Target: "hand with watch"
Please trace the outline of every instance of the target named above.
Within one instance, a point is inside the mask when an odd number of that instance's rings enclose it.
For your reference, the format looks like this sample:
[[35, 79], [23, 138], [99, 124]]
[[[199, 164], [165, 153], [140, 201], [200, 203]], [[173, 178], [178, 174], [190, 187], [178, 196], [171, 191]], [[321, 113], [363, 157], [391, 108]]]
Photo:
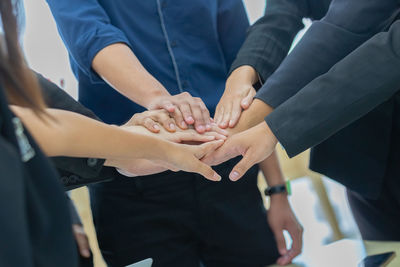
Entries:
[[[303, 229], [297, 220], [296, 217], [289, 204], [288, 197], [291, 193], [290, 183], [285, 181], [280, 168], [274, 168], [269, 164], [274, 164], [273, 161], [278, 161], [276, 154], [272, 154], [270, 160], [259, 163], [260, 168], [263, 173], [269, 187], [264, 192], [270, 199], [270, 206], [268, 210], [268, 222], [275, 237], [277, 244], [278, 250], [281, 256], [277, 260], [277, 265], [285, 265], [290, 264], [295, 257], [301, 253], [302, 249], [302, 239]], [[292, 240], [292, 246], [288, 249], [286, 243], [283, 233], [285, 230], [289, 233]]]

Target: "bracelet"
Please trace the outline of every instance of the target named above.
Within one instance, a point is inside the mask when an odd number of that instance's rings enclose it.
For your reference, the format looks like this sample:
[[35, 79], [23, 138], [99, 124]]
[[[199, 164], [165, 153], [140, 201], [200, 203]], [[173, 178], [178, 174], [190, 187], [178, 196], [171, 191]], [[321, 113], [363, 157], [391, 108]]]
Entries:
[[278, 185], [266, 188], [264, 192], [265, 195], [267, 196], [271, 196], [275, 194], [279, 194], [286, 193], [289, 195], [291, 195], [291, 190], [290, 181], [288, 181], [284, 184]]

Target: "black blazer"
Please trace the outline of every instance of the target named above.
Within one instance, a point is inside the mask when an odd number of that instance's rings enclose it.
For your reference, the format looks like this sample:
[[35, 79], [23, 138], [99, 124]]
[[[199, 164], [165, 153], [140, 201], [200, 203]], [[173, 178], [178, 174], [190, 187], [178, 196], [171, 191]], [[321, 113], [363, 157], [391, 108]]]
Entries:
[[[276, 108], [292, 97], [304, 87], [317, 77], [326, 73], [337, 63], [362, 44], [378, 33], [386, 30], [398, 14], [400, 5], [398, 0], [377, 1], [373, 0], [332, 0], [327, 13], [322, 19], [314, 22], [298, 44], [277, 69], [267, 80], [256, 96], [271, 106]], [[352, 124], [313, 149], [311, 160], [311, 168], [341, 182], [348, 187], [368, 197], [374, 198], [380, 194], [382, 181], [385, 173], [390, 146], [394, 100], [380, 106], [367, 116]], [[303, 118], [297, 122], [302, 124], [294, 124], [292, 120], [279, 119], [278, 113], [275, 113], [276, 119], [272, 122], [273, 115], [266, 119], [269, 124], [273, 124], [271, 128], [287, 127], [287, 136], [278, 136], [283, 144], [285, 139], [296, 138], [297, 134], [303, 138], [291, 143], [292, 147], [286, 144], [285, 147], [291, 156], [299, 152], [301, 144], [311, 144], [316, 138], [309, 134], [301, 135], [302, 131], [307, 128], [307, 123], [312, 123], [312, 119], [319, 115], [323, 116], [322, 112], [317, 113], [310, 117], [310, 113], [304, 112], [308, 117], [302, 115], [299, 108], [303, 107], [302, 112], [313, 102], [327, 100], [315, 97], [307, 102], [298, 103], [297, 110], [297, 118]], [[262, 46], [260, 43], [260, 49], [247, 50], [250, 58], [256, 58]], [[355, 77], [351, 67], [341, 75], [348, 78]], [[279, 40], [280, 31], [271, 31], [270, 35]], [[269, 28], [280, 28], [277, 26], [269, 26]], [[368, 63], [369, 55], [364, 58]], [[271, 23], [271, 20], [265, 20], [265, 23]], [[300, 4], [301, 2], [294, 1], [293, 3]], [[294, 9], [287, 9], [287, 13]], [[255, 31], [249, 33], [254, 35]]]
[[392, 159], [390, 153], [391, 149], [400, 149], [393, 140], [400, 137], [398, 129], [400, 122], [400, 93], [396, 93], [400, 90], [400, 21], [396, 21], [389, 31], [378, 34], [357, 49], [333, 67], [330, 71], [314, 80], [305, 87], [298, 93], [278, 107], [266, 120], [271, 129], [283, 145], [290, 156], [294, 156], [308, 148], [315, 146], [312, 150], [310, 168], [331, 177], [352, 189], [366, 196], [373, 198], [378, 196], [384, 177], [392, 172], [393, 166], [398, 166], [396, 171], [400, 169], [400, 162], [395, 165], [391, 164], [391, 160], [398, 160], [396, 157]]
[[[118, 175], [114, 168], [108, 168], [103, 166], [104, 162], [104, 159], [84, 158], [56, 157], [52, 159], [60, 174], [60, 180], [67, 190], [70, 190], [79, 187], [98, 182], [110, 181], [116, 176]], [[63, 90], [53, 83], [49, 81], [41, 75], [37, 74], [38, 79], [47, 105], [51, 108], [66, 110], [80, 114], [96, 120], [100, 120], [94, 113], [75, 100]]]
[[[56, 171], [25, 129], [22, 134], [27, 138], [27, 143], [19, 143], [23, 138], [17, 139], [15, 126], [12, 121], [15, 117], [11, 112], [8, 107], [2, 86], [0, 86], [0, 190], [0, 208], [1, 212], [0, 227], [0, 266], [11, 266], [70, 267], [77, 266], [78, 258], [71, 228], [71, 222], [64, 192], [57, 178], [58, 176]], [[29, 156], [27, 148], [31, 148], [34, 153]], [[24, 155], [29, 157], [22, 160]]]

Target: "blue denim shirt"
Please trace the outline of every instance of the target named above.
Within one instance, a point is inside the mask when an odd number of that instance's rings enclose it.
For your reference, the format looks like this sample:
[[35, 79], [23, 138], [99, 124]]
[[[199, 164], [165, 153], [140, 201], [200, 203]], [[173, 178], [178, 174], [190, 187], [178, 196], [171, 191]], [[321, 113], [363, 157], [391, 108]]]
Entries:
[[143, 108], [127, 99], [105, 83], [91, 68], [92, 59], [103, 48], [111, 44], [121, 42], [129, 46], [147, 70], [166, 87], [172, 95], [186, 91], [194, 96], [201, 97], [212, 114], [223, 92], [225, 81], [229, 68], [244, 40], [249, 23], [242, 0], [85, 0], [47, 0], [56, 21], [63, 40], [69, 52], [72, 69], [79, 82], [79, 100], [106, 122], [120, 124], [129, 119], [134, 113], [143, 111]]

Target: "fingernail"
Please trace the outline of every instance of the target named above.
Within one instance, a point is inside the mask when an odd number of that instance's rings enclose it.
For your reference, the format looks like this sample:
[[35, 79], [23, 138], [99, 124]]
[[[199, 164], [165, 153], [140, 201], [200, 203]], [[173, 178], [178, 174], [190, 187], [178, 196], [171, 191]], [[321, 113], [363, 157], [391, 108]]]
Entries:
[[185, 122], [182, 122], [181, 125], [182, 128], [186, 128], [187, 126]]
[[211, 130], [211, 125], [209, 124], [207, 124], [206, 127], [207, 130]]
[[175, 125], [172, 123], [169, 124], [171, 130], [175, 130]]
[[194, 121], [193, 117], [190, 116], [188, 117], [187, 118], [188, 123], [193, 123]]
[[158, 125], [155, 125], [154, 124], [153, 129], [158, 130], [160, 129]]
[[221, 176], [216, 173], [214, 173], [213, 178], [215, 181], [221, 181], [222, 177], [221, 179]]
[[83, 256], [87, 258], [90, 257], [90, 251], [86, 249], [85, 248], [82, 252]]
[[239, 177], [239, 173], [236, 171], [235, 171], [230, 174], [230, 178], [232, 181], [236, 181]]
[[230, 120], [229, 125], [231, 127], [235, 126], [234, 125], [234, 121], [232, 120]]
[[197, 127], [197, 130], [201, 132], [204, 132], [205, 130], [204, 126], [201, 125]]

